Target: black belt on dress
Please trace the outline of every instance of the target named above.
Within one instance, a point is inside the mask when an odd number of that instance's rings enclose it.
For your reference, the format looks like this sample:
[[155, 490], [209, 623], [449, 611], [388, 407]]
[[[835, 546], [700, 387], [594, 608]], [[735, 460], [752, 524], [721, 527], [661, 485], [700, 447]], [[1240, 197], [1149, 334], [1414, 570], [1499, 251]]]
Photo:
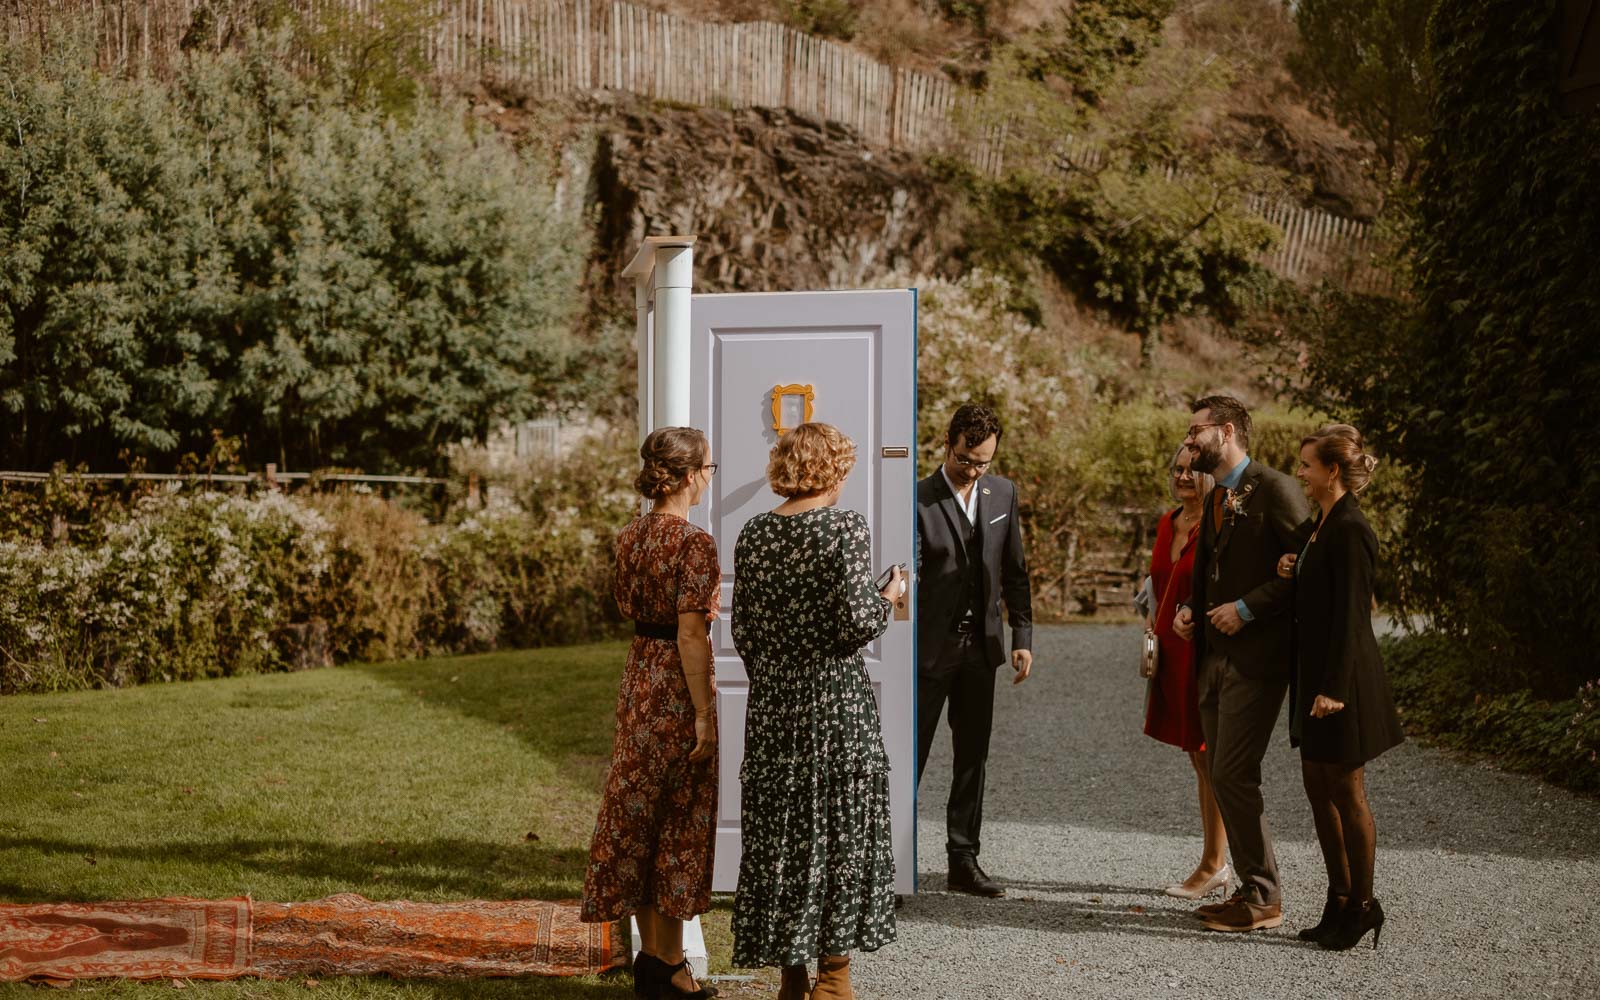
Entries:
[[[679, 631], [677, 623], [666, 624], [636, 621], [634, 625], [634, 634], [637, 636], [668, 641], [677, 641]], [[706, 623], [707, 635], [711, 630], [711, 624], [709, 619]]]

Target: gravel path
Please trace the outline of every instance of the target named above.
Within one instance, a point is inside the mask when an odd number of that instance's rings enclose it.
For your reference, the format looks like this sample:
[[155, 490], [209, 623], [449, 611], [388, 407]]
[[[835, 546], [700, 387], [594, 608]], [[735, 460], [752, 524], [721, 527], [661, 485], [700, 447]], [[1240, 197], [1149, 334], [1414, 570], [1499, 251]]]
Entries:
[[919, 892], [900, 909], [900, 942], [852, 963], [859, 994], [865, 998], [1098, 997], [1600, 997], [1600, 803], [1407, 743], [1369, 766], [1369, 792], [1379, 829], [1377, 891], [1389, 915], [1381, 949], [1329, 954], [1295, 939], [1295, 932], [1319, 917], [1326, 884], [1298, 769], [1282, 720], [1265, 763], [1265, 793], [1284, 881], [1286, 923], [1279, 929], [1238, 936], [1206, 932], [1189, 914], [1189, 904], [1162, 895], [1158, 887], [1188, 875], [1199, 853], [1193, 773], [1181, 752], [1142, 736], [1143, 683], [1135, 677], [1137, 628], [1130, 626], [1067, 626], [1038, 629], [1036, 675], [1023, 686], [999, 685], [986, 800], [983, 863], [1010, 891], [1004, 900], [982, 900], [945, 891], [943, 810], [951, 773], [946, 728], [922, 783], [919, 811]]

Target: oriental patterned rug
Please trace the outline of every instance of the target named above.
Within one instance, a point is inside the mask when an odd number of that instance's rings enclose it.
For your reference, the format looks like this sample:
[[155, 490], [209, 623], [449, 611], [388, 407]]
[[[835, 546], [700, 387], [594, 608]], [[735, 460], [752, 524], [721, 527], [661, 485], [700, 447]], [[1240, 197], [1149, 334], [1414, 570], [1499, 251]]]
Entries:
[[155, 979], [159, 978], [228, 979], [247, 973], [251, 939], [251, 901], [246, 898], [207, 900], [168, 898], [142, 901], [77, 904], [0, 905], [0, 981], [28, 979], [61, 980], [103, 978]]
[[310, 902], [283, 904], [237, 899], [208, 901], [182, 898], [89, 904], [0, 905], [0, 980], [153, 979], [375, 975], [399, 977], [559, 976], [597, 973], [629, 963], [628, 938], [619, 925], [580, 923], [578, 904], [537, 901], [472, 901], [453, 903], [374, 902], [351, 893]]

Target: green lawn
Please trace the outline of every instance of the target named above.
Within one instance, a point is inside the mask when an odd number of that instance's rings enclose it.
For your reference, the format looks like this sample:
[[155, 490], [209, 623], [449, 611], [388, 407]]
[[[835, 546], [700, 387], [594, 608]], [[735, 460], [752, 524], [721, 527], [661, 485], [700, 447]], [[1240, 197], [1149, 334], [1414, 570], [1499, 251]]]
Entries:
[[[608, 644], [67, 694], [0, 698], [0, 899], [13, 902], [120, 899], [175, 895], [296, 901], [350, 890], [374, 899], [575, 898], [580, 895], [586, 854], [610, 747], [613, 705], [626, 647]], [[627, 997], [626, 976], [598, 978], [403, 983], [379, 979], [323, 980], [316, 992], [335, 997]], [[303, 983], [244, 980], [192, 987], [214, 997], [305, 996]], [[728, 910], [724, 905], [705, 918], [714, 969], [726, 967]], [[122, 983], [78, 987], [107, 996], [142, 995], [151, 987]], [[0, 997], [32, 995], [32, 986], [0, 984]]]

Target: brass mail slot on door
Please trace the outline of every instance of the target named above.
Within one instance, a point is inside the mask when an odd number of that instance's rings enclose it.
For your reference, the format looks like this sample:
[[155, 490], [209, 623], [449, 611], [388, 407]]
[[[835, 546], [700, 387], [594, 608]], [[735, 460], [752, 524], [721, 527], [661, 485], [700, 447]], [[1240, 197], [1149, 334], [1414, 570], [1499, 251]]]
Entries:
[[883, 458], [904, 458], [909, 457], [909, 447], [883, 447], [881, 453]]

